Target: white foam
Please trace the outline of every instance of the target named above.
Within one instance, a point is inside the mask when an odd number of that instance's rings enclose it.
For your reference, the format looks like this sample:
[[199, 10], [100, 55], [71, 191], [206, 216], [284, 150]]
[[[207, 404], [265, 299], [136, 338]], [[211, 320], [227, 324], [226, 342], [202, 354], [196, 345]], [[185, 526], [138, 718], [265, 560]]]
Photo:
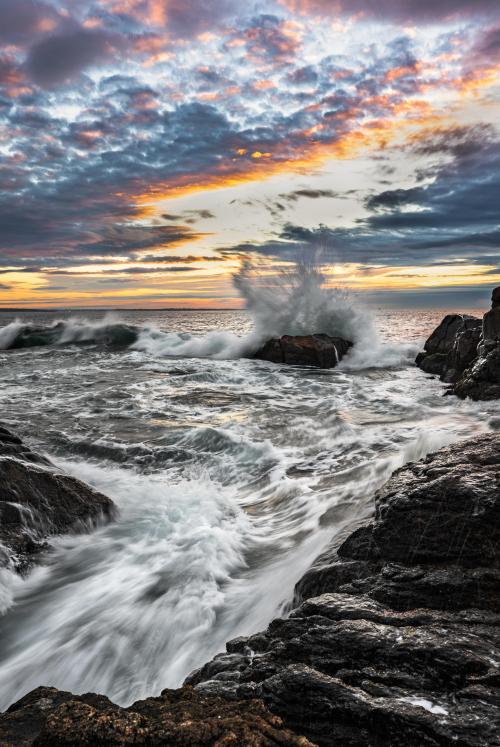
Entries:
[[424, 698], [412, 697], [403, 697], [399, 699], [402, 702], [406, 702], [412, 705], [423, 708], [429, 712], [436, 715], [447, 715], [449, 714], [448, 710]]

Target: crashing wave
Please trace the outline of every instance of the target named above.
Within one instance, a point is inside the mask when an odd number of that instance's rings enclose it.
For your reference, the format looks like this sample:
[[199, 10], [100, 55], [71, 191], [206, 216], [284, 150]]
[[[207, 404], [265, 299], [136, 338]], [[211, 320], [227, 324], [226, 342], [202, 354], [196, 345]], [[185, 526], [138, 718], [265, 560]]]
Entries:
[[101, 322], [95, 323], [74, 319], [66, 321], [58, 321], [46, 326], [22, 323], [18, 321], [11, 323], [0, 329], [0, 349], [16, 349], [54, 345], [77, 344], [88, 344], [95, 343], [110, 346], [128, 346], [134, 343], [139, 335], [139, 329], [133, 326], [118, 322], [112, 323], [105, 319]]
[[0, 349], [10, 349], [69, 344], [95, 344], [128, 348], [156, 357], [235, 359], [250, 357], [270, 338], [286, 335], [305, 335], [321, 333], [353, 342], [353, 347], [340, 364], [342, 368], [359, 369], [371, 367], [393, 367], [410, 363], [418, 350], [414, 345], [387, 345], [380, 341], [371, 312], [357, 297], [347, 291], [329, 286], [327, 278], [314, 263], [297, 263], [291, 268], [277, 272], [246, 262], [233, 277], [233, 281], [243, 300], [253, 323], [253, 329], [248, 335], [241, 337], [228, 331], [216, 330], [201, 336], [175, 332], [165, 332], [151, 326], [139, 327], [122, 323], [108, 315], [100, 322], [72, 319], [43, 326], [16, 321], [0, 329]]

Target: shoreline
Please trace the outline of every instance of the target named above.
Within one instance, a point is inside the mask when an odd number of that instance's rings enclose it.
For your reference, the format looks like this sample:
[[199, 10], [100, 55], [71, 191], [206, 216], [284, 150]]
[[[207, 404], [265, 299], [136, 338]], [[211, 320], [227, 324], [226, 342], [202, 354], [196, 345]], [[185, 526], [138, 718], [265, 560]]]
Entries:
[[[454, 743], [458, 735], [460, 745], [493, 747], [496, 718], [500, 719], [500, 707], [495, 708], [496, 684], [493, 650], [500, 656], [500, 571], [498, 567], [500, 492], [493, 479], [500, 466], [500, 434], [488, 434], [463, 441], [398, 469], [376, 496], [374, 521], [363, 524], [317, 559], [296, 587], [295, 608], [287, 617], [273, 620], [265, 632], [227, 642], [227, 654], [221, 654], [188, 677], [186, 686], [122, 709], [101, 695], [78, 696], [43, 687], [27, 694], [0, 716], [0, 743], [6, 747], [26, 745], [84, 744], [77, 739], [99, 739], [105, 713], [109, 745], [128, 744], [121, 731], [124, 720], [134, 739], [139, 736], [137, 718], [141, 725], [139, 744], [165, 745], [165, 718], [170, 723], [169, 744], [180, 738], [181, 726], [170, 725], [178, 702], [196, 732], [211, 713], [228, 713], [222, 729], [234, 728], [234, 719], [250, 741], [263, 730], [272, 741], [254, 742], [260, 744], [310, 745], [361, 744], [368, 734], [372, 745], [397, 745], [403, 732], [406, 745]], [[196, 744], [214, 744], [213, 734]], [[424, 528], [409, 535], [408, 526]], [[468, 533], [461, 538], [457, 531], [466, 526]]]

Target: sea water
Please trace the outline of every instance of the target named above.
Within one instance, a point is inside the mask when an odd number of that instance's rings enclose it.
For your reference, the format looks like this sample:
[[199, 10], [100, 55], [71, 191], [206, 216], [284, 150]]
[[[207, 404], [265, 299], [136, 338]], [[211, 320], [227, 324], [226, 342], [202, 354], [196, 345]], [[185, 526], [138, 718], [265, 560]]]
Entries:
[[[75, 692], [99, 691], [122, 705], [181, 684], [188, 673], [219, 652], [230, 638], [255, 632], [289, 609], [295, 584], [335, 535], [372, 512], [374, 494], [396, 468], [442, 446], [489, 429], [499, 403], [474, 403], [443, 395], [445, 386], [413, 366], [414, 355], [445, 312], [360, 310], [344, 294], [329, 295], [327, 310], [321, 300], [296, 303], [296, 315], [262, 312], [262, 306], [273, 306], [276, 292], [266, 299], [247, 299], [251, 311], [123, 311], [110, 317], [101, 311], [0, 314], [1, 421], [67, 472], [80, 478], [114, 499], [119, 511], [117, 520], [89, 534], [57, 537], [40, 565], [25, 579], [3, 569], [0, 578], [0, 709], [38, 685], [49, 685]], [[353, 335], [356, 346], [337, 369], [328, 370], [282, 366], [243, 357], [268, 333], [315, 331]], [[52, 329], [59, 323], [56, 337], [49, 344], [12, 349], [13, 341], [33, 326]], [[134, 339], [113, 331], [126, 325]]]

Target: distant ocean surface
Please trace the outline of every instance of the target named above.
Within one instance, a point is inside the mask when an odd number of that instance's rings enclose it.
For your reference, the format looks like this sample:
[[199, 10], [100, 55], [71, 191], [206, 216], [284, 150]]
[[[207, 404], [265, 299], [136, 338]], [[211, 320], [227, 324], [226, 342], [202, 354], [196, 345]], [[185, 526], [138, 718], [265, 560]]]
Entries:
[[[89, 535], [61, 537], [43, 564], [24, 580], [5, 571], [0, 578], [4, 614], [0, 619], [0, 705], [1, 709], [37, 685], [48, 684], [73, 692], [98, 691], [123, 704], [180, 684], [189, 672], [223, 649], [228, 639], [260, 630], [292, 603], [294, 585], [336, 533], [371, 512], [373, 495], [395, 468], [444, 445], [488, 429], [499, 403], [474, 403], [443, 396], [445, 386], [413, 366], [414, 355], [444, 315], [444, 310], [375, 312], [369, 323], [352, 314], [360, 330], [356, 350], [333, 371], [288, 367], [242, 358], [255, 321], [245, 311], [122, 311], [105, 319], [102, 310], [66, 313], [0, 312], [1, 421], [66, 470], [113, 498], [120, 510], [119, 519]], [[259, 326], [273, 331], [271, 316]]]

